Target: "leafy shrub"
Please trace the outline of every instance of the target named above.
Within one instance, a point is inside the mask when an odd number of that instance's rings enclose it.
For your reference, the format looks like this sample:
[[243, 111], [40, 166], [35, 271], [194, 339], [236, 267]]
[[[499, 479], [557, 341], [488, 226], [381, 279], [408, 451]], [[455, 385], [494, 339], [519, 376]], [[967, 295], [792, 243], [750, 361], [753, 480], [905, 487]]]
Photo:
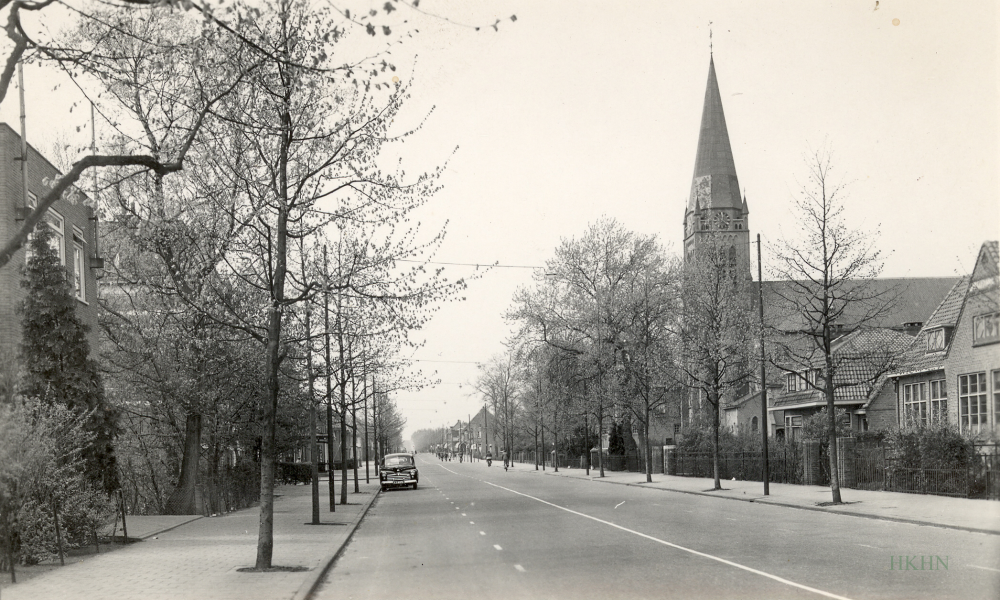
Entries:
[[276, 474], [276, 480], [283, 484], [311, 483], [312, 479], [312, 467], [311, 463], [294, 463], [280, 462], [276, 464], [277, 471]]
[[58, 507], [59, 526], [64, 551], [92, 545], [95, 535], [114, 513], [115, 505], [107, 496], [87, 486], [70, 486], [74, 489], [63, 488], [58, 503], [34, 496], [22, 505], [18, 518], [21, 563], [28, 565], [53, 560], [58, 554], [58, 538], [56, 534], [53, 508]]
[[[802, 435], [803, 439], [818, 439], [825, 445], [829, 437], [830, 430], [829, 423], [829, 414], [827, 408], [823, 407], [816, 413], [803, 419]], [[853, 434], [850, 425], [850, 418], [845, 409], [836, 409], [836, 433], [837, 437], [849, 437]]]
[[955, 427], [943, 424], [910, 429], [898, 429], [887, 432], [885, 442], [889, 449], [888, 456], [896, 467], [922, 469], [964, 469], [969, 467], [973, 459], [974, 449], [972, 441], [962, 436]]

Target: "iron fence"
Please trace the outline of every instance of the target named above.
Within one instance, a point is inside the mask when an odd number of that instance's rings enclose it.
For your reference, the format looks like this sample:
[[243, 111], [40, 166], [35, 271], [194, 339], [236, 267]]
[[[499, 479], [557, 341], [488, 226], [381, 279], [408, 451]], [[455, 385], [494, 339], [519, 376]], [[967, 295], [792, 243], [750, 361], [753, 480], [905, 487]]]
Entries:
[[[763, 481], [763, 451], [745, 451], [743, 452], [725, 452], [719, 454], [719, 476], [723, 479], [734, 479], [748, 481]], [[768, 452], [769, 481], [776, 483], [802, 483], [801, 452], [797, 447], [776, 449]], [[705, 477], [714, 477], [713, 456], [712, 452], [677, 452], [676, 457], [677, 470], [676, 474], [680, 476]]]
[[972, 456], [966, 466], [954, 468], [930, 468], [906, 466], [893, 459], [887, 447], [883, 446], [857, 447], [853, 456], [848, 458], [854, 461], [856, 481], [849, 486], [859, 489], [891, 491], [970, 498], [1000, 500], [1000, 445], [985, 443], [974, 444]]

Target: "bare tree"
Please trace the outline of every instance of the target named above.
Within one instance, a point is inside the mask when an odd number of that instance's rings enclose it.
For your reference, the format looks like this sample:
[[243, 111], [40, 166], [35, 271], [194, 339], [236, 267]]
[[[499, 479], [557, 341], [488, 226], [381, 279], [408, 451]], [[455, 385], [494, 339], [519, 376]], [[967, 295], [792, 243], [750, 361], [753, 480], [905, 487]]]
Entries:
[[[832, 181], [832, 154], [827, 148], [811, 153], [807, 158], [808, 180], [794, 201], [795, 214], [804, 238], [782, 240], [774, 250], [775, 261], [770, 273], [781, 282], [773, 288], [779, 304], [777, 313], [791, 316], [775, 324], [778, 352], [774, 364], [787, 373], [806, 374], [799, 380], [824, 393], [829, 420], [829, 456], [832, 502], [842, 502], [838, 469], [835, 401], [837, 390], [852, 386], [870, 386], [892, 368], [896, 347], [881, 340], [864, 342], [864, 330], [876, 327], [893, 306], [899, 292], [890, 286], [880, 285], [877, 279], [882, 269], [882, 254], [876, 247], [880, 234], [848, 228], [844, 214], [845, 185]], [[859, 332], [848, 345], [837, 343], [842, 334], [854, 331]]]

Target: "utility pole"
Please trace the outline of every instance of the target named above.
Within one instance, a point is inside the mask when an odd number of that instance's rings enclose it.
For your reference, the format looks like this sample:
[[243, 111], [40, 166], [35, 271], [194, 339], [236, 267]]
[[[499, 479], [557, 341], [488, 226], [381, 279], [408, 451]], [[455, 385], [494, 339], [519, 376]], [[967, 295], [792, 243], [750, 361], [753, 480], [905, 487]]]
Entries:
[[761, 422], [763, 461], [762, 473], [764, 496], [769, 495], [769, 468], [767, 406], [767, 395], [765, 365], [764, 330], [763, 307], [761, 248], [760, 233], [757, 237], [758, 271], [758, 290], [759, 296], [758, 301], [760, 325], [760, 369], [761, 391]]

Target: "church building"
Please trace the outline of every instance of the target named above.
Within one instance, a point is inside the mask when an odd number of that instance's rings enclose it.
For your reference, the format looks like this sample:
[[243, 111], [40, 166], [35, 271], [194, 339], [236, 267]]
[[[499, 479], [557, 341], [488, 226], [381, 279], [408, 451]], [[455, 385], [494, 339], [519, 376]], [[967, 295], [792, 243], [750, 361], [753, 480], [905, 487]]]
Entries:
[[[746, 198], [740, 187], [723, 107], [714, 59], [711, 55], [690, 194], [684, 212], [684, 261], [688, 263], [708, 259], [748, 282], [752, 281], [749, 212]], [[801, 425], [801, 421], [824, 406], [820, 392], [806, 393], [785, 381], [800, 378], [798, 374], [770, 368], [774, 381], [768, 381], [768, 423], [761, 423], [761, 387], [754, 367], [746, 379], [748, 384], [736, 397], [724, 399], [720, 408], [723, 427], [759, 431], [760, 426], [768, 427], [770, 435], [783, 435]], [[874, 284], [898, 291], [898, 302], [876, 323], [865, 323], [879, 331], [877, 338], [900, 338], [900, 345], [912, 338], [957, 281], [956, 277], [940, 278], [879, 279]], [[844, 399], [844, 407], [850, 412], [852, 428], [867, 429], [866, 409], [879, 390], [872, 389], [856, 398]], [[671, 443], [684, 425], [688, 425], [693, 399], [687, 408], [682, 407], [679, 419], [664, 418], [664, 423], [650, 436], [661, 435], [666, 443]], [[775, 314], [777, 303], [768, 300], [786, 282], [764, 281], [763, 285], [765, 320], [773, 324], [795, 316]], [[844, 341], [855, 329], [846, 322], [840, 332]], [[746, 288], [755, 306], [757, 302], [757, 285]], [[796, 327], [782, 327], [777, 328], [792, 332]]]

